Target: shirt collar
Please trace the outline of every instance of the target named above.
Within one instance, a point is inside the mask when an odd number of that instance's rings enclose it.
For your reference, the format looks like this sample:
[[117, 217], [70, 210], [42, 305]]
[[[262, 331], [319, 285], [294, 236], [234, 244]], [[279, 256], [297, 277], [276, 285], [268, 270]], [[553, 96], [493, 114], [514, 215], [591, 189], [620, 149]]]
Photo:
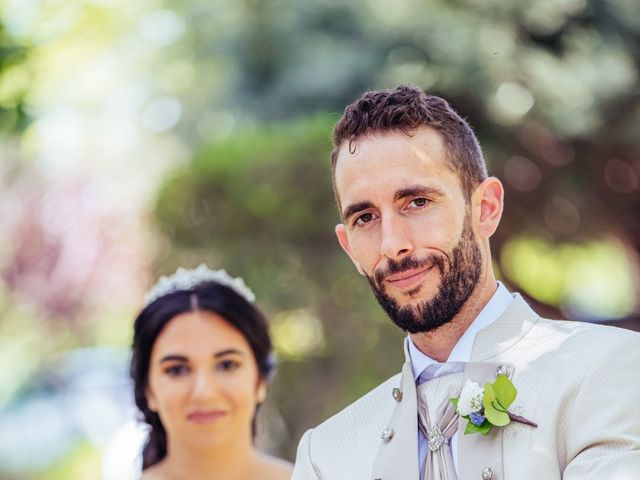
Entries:
[[[446, 363], [455, 362], [467, 362], [470, 360], [474, 341], [477, 332], [487, 327], [503, 314], [513, 300], [513, 296], [501, 282], [497, 282], [497, 289], [489, 301], [478, 315], [455, 345], [448, 358]], [[431, 365], [440, 363], [420, 351], [413, 342], [410, 336], [407, 336], [408, 349], [413, 371], [414, 379], [417, 379], [424, 370]]]

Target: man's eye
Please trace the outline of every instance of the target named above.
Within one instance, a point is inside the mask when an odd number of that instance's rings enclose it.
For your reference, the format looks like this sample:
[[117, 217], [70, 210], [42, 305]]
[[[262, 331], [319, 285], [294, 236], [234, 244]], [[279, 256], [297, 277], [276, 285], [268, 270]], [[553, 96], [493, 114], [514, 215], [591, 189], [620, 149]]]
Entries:
[[229, 372], [234, 371], [240, 367], [240, 363], [234, 360], [223, 360], [216, 365], [216, 370], [225, 372]]
[[366, 213], [361, 215], [354, 221], [355, 226], [356, 225], [362, 225], [370, 222], [373, 218], [373, 214], [369, 213]]
[[421, 207], [426, 205], [428, 201], [426, 198], [417, 198], [415, 199], [410, 203], [417, 207]]
[[165, 373], [171, 377], [176, 377], [185, 375], [189, 372], [189, 368], [185, 365], [172, 365], [174, 366], [170, 366], [165, 369]]

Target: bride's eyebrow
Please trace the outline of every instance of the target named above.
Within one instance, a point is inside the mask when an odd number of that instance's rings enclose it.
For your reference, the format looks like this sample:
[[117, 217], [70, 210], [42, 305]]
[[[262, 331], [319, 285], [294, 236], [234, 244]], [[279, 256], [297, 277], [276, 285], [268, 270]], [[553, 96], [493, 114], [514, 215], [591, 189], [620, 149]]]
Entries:
[[231, 349], [226, 349], [215, 353], [213, 354], [214, 358], [218, 358], [224, 356], [232, 354], [243, 356], [244, 354], [245, 353], [241, 351], [233, 348], [229, 348]]
[[182, 362], [186, 362], [189, 360], [186, 356], [174, 354], [170, 354], [165, 356], [160, 359], [159, 363], [169, 362], [173, 361]]

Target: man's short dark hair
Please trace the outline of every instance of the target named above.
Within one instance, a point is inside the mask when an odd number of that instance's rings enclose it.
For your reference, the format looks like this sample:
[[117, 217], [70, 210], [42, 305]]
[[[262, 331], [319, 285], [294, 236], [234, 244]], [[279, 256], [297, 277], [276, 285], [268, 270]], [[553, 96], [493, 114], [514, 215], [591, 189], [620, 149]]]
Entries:
[[479, 143], [472, 129], [467, 122], [456, 113], [446, 100], [436, 96], [426, 94], [422, 89], [408, 85], [402, 85], [393, 90], [379, 90], [367, 92], [346, 108], [343, 115], [334, 128], [333, 138], [334, 148], [331, 155], [332, 169], [334, 176], [339, 149], [345, 142], [349, 142], [349, 151], [353, 153], [356, 140], [368, 134], [398, 131], [411, 135], [418, 127], [425, 126], [435, 129], [442, 136], [447, 151], [446, 158], [449, 165], [459, 176], [467, 202], [478, 184], [487, 178], [486, 166]]

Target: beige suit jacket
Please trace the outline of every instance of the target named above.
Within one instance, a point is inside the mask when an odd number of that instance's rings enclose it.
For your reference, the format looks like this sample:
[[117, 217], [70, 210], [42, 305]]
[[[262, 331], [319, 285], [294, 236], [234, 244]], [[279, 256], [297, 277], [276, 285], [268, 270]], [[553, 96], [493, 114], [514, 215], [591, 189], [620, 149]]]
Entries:
[[[540, 319], [518, 294], [512, 304], [499, 319], [476, 335], [471, 359], [464, 376], [481, 384], [494, 380], [498, 367], [505, 366], [519, 393], [510, 410], [538, 423], [538, 428], [513, 422], [502, 429], [495, 428], [488, 436], [458, 434], [458, 480], [480, 480], [482, 470], [490, 468], [495, 480], [640, 480], [640, 334], [616, 328], [590, 324]], [[411, 366], [407, 358], [401, 373], [391, 378], [319, 426], [306, 432], [299, 443], [293, 480], [372, 480], [419, 480], [416, 392]], [[463, 432], [465, 420], [461, 419], [458, 432]], [[393, 389], [400, 389], [403, 395], [393, 394]]]

